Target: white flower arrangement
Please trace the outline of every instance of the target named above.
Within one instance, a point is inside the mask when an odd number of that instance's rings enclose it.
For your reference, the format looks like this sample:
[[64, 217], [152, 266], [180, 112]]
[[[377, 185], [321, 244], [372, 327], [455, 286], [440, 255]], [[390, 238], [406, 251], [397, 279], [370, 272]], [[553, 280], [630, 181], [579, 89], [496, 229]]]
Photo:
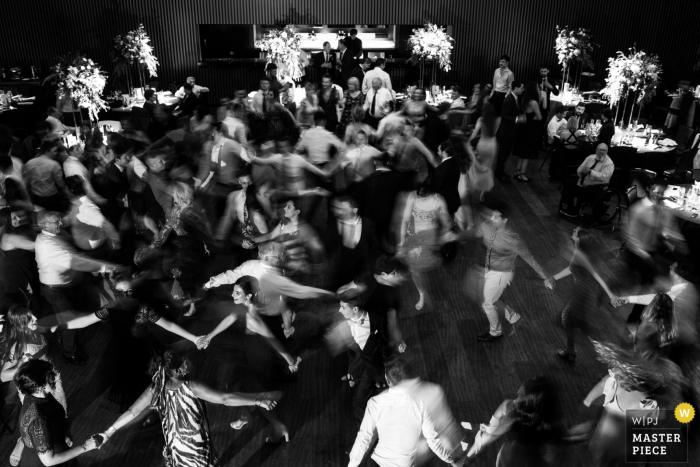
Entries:
[[54, 73], [46, 80], [56, 80], [58, 85], [57, 96], [62, 99], [67, 97], [74, 100], [80, 108], [88, 109], [90, 121], [98, 121], [98, 111], [108, 109], [106, 102], [101, 98], [106, 83], [107, 75], [96, 63], [82, 55], [75, 54], [59, 58], [59, 62], [54, 68]]
[[659, 82], [662, 69], [658, 56], [639, 51], [634, 48], [630, 48], [629, 56], [619, 51], [616, 57], [609, 58], [608, 76], [606, 80], [606, 87], [600, 92], [610, 97], [611, 108], [630, 92], [638, 92], [637, 103], [649, 100], [654, 93]]
[[279, 65], [283, 65], [291, 79], [298, 80], [303, 76], [303, 70], [301, 64], [301, 36], [292, 25], [287, 25], [282, 29], [277, 29], [266, 32], [260, 40], [255, 42], [255, 47], [260, 49], [266, 53], [267, 64], [275, 62]]
[[118, 34], [114, 39], [114, 48], [116, 53], [113, 56], [114, 61], [123, 61], [128, 65], [133, 65], [135, 62], [145, 67], [148, 71], [151, 77], [157, 77], [157, 68], [159, 64], [157, 59], [153, 53], [153, 48], [150, 44], [150, 39], [145, 30], [143, 24], [139, 24], [137, 29], [129, 32], [123, 36]]
[[444, 28], [431, 23], [427, 23], [424, 28], [414, 29], [412, 34], [408, 40], [408, 50], [413, 54], [423, 59], [432, 60], [438, 60], [439, 66], [442, 70], [447, 71], [451, 69], [450, 53], [453, 48], [454, 39], [446, 33]]
[[566, 68], [574, 61], [582, 62], [583, 66], [593, 69], [593, 64], [591, 54], [594, 45], [591, 41], [592, 37], [590, 31], [585, 28], [570, 28], [566, 26], [562, 28], [556, 26], [557, 32], [557, 36], [555, 44], [555, 49], [557, 54], [558, 62], [563, 68]]

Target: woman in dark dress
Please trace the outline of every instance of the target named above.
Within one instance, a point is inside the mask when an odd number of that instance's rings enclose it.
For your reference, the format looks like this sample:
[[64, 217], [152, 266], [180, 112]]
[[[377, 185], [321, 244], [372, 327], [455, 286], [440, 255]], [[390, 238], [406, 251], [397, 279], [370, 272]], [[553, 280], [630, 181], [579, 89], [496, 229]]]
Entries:
[[352, 119], [353, 110], [357, 107], [362, 107], [365, 101], [366, 95], [361, 90], [361, 86], [357, 78], [352, 77], [348, 81], [348, 89], [345, 91], [344, 96], [339, 105], [342, 110], [341, 121], [337, 128], [336, 133], [341, 140], [345, 139], [347, 126], [353, 123], [353, 117]]
[[54, 366], [50, 363], [42, 360], [30, 360], [21, 366], [14, 376], [14, 381], [17, 388], [24, 396], [19, 424], [20, 434], [25, 448], [22, 455], [21, 463], [22, 467], [61, 465], [67, 466], [76, 464], [70, 460], [97, 447], [96, 439], [92, 436], [81, 445], [74, 445], [68, 436], [65, 411], [59, 402], [52, 395], [57, 377]]
[[527, 120], [526, 124], [518, 126], [518, 131], [514, 153], [518, 156], [518, 161], [514, 176], [518, 181], [529, 182], [530, 180], [525, 174], [527, 170], [529, 159], [537, 159], [541, 136], [541, 124], [542, 116], [539, 105], [539, 84], [531, 80], [527, 85], [522, 97], [521, 104], [521, 111], [526, 114]]
[[11, 304], [24, 304], [28, 303], [27, 286], [31, 286], [32, 294], [31, 308], [37, 313], [40, 309], [40, 285], [34, 251], [34, 240], [30, 237], [30, 233], [21, 227], [22, 220], [27, 218], [23, 211], [13, 211], [7, 208], [0, 210], [0, 261], [0, 312], [4, 312]]
[[322, 87], [318, 94], [318, 107], [323, 110], [326, 116], [326, 130], [335, 134], [338, 123], [336, 107], [340, 100], [338, 92], [333, 85], [332, 77], [325, 75], [322, 80]]
[[570, 298], [561, 314], [562, 324], [566, 332], [567, 340], [567, 345], [566, 349], [559, 351], [558, 356], [566, 360], [574, 361], [577, 355], [575, 348], [575, 336], [576, 328], [581, 329], [585, 334], [590, 334], [591, 317], [586, 315], [593, 314], [601, 304], [601, 292], [605, 291], [610, 297], [614, 297], [605, 283], [596, 271], [597, 263], [596, 253], [599, 243], [594, 235], [589, 231], [576, 227], [572, 235], [575, 248], [571, 261], [568, 267], [553, 276], [555, 281], [571, 275], [574, 280]]
[[103, 434], [106, 442], [122, 427], [129, 423], [150, 406], [154, 406], [160, 415], [165, 443], [163, 454], [166, 467], [217, 467], [219, 463], [212, 441], [204, 401], [216, 404], [231, 406], [254, 405], [269, 410], [275, 407], [276, 403], [271, 399], [279, 399], [281, 394], [264, 393], [260, 394], [222, 393], [198, 382], [190, 380], [191, 365], [183, 354], [165, 352], [164, 356], [154, 358], [151, 364], [152, 384], [141, 395], [134, 405], [115, 421]]

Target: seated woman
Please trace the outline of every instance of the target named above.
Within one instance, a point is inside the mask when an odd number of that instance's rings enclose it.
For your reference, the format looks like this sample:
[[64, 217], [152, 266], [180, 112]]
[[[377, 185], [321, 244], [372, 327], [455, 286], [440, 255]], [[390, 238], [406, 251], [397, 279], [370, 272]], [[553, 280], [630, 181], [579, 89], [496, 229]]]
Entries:
[[579, 147], [579, 143], [578, 139], [576, 135], [578, 120], [576, 117], [571, 117], [567, 122], [566, 128], [561, 132], [559, 136], [564, 148], [569, 149], [576, 149]]

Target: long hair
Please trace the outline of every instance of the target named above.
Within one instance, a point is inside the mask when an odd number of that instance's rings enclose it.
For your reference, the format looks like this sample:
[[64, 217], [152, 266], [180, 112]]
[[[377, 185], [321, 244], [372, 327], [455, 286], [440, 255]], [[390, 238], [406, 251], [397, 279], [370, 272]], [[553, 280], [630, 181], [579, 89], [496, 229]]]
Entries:
[[549, 418], [546, 410], [546, 406], [553, 402], [552, 392], [546, 379], [542, 376], [537, 376], [523, 383], [518, 390], [516, 398], [513, 403], [513, 419], [522, 426], [527, 428], [536, 429]]
[[182, 182], [177, 182], [173, 184], [172, 190], [172, 194], [174, 203], [180, 205], [184, 205], [188, 204], [192, 201], [193, 197], [193, 192], [192, 188], [188, 185]]
[[675, 340], [677, 336], [677, 330], [674, 317], [674, 303], [668, 294], [657, 294], [652, 300], [644, 309], [641, 316], [641, 321], [654, 322], [657, 324], [659, 335], [659, 342], [661, 347], [672, 344]]
[[256, 187], [251, 183], [246, 189], [245, 193], [246, 197], [245, 202], [245, 206], [248, 211], [249, 216], [254, 212], [262, 212], [262, 207], [256, 195], [257, 191]]
[[29, 329], [28, 325], [31, 320], [31, 312], [27, 307], [20, 305], [12, 305], [7, 313], [7, 324], [3, 330], [3, 343], [2, 341], [3, 362], [10, 362], [10, 355], [13, 354], [15, 360], [20, 360], [25, 352], [27, 344], [38, 337], [38, 333]]
[[608, 366], [609, 370], [613, 373], [616, 380], [620, 387], [629, 392], [633, 391], [637, 391], [649, 394], [660, 393], [667, 385], [667, 377], [657, 368], [652, 366], [633, 354], [614, 345], [595, 341], [592, 341], [598, 355], [597, 359]]
[[527, 109], [531, 101], [539, 102], [538, 82], [534, 81], [527, 82], [527, 84], [523, 93], [521, 104], [521, 109]]
[[151, 361], [149, 367], [149, 373], [152, 378], [153, 397], [151, 403], [154, 406], [158, 405], [166, 390], [166, 384], [169, 378], [185, 379], [186, 374], [179, 373], [180, 368], [186, 359], [185, 355], [177, 352], [166, 351], [162, 356], [155, 356]]
[[494, 106], [488, 102], [484, 103], [481, 116], [482, 120], [482, 128], [481, 126], [482, 137], [493, 137], [495, 134], [495, 129], [497, 118], [498, 117]]

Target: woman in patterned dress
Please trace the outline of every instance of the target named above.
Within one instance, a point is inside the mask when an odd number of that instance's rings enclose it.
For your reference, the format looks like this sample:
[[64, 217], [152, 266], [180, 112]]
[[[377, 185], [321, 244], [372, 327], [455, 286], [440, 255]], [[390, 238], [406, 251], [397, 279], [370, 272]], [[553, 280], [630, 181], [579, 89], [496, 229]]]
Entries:
[[[12, 381], [19, 368], [28, 361], [38, 359], [48, 361], [48, 347], [46, 339], [38, 330], [37, 319], [31, 311], [21, 305], [14, 305], [7, 311], [7, 325], [4, 329], [3, 344], [3, 364], [0, 379], [3, 383]], [[67, 415], [67, 401], [60, 376], [56, 372], [55, 384], [51, 391], [53, 397], [62, 407]], [[10, 458], [10, 464], [18, 465], [24, 445], [20, 436]], [[25, 396], [19, 391], [19, 397], [22, 402]]]
[[22, 454], [22, 467], [28, 467], [52, 465], [76, 465], [71, 460], [80, 455], [97, 447], [96, 441], [93, 436], [80, 445], [74, 446], [68, 435], [66, 420], [66, 413], [62, 405], [54, 398], [57, 376], [54, 366], [49, 362], [38, 359], [33, 359], [23, 364], [16, 373], [13, 380], [18, 390], [24, 397], [19, 423], [21, 439], [26, 448]]
[[440, 249], [446, 235], [452, 228], [452, 220], [449, 215], [446, 204], [442, 196], [431, 191], [431, 178], [427, 178], [419, 189], [409, 194], [404, 211], [399, 237], [399, 248], [397, 254], [400, 259], [407, 264], [419, 293], [419, 300], [415, 307], [418, 311], [423, 308], [425, 301], [425, 290], [422, 273], [438, 268], [442, 263]]
[[345, 138], [347, 126], [354, 122], [352, 117], [353, 111], [356, 107], [362, 107], [365, 101], [366, 95], [361, 90], [359, 80], [353, 77], [348, 80], [348, 88], [339, 104], [339, 106], [342, 110], [341, 120], [337, 128], [336, 134], [341, 140]]
[[166, 467], [214, 467], [220, 465], [212, 445], [205, 405], [202, 401], [229, 406], [258, 406], [268, 410], [275, 407], [281, 393], [260, 393], [256, 394], [224, 393], [213, 389], [201, 383], [188, 379], [192, 366], [183, 354], [166, 351], [163, 357], [155, 357], [151, 363], [152, 384], [143, 393], [136, 402], [109, 427], [103, 435], [106, 443], [117, 430], [130, 422], [150, 406], [154, 406], [160, 415], [165, 442], [163, 453]]

